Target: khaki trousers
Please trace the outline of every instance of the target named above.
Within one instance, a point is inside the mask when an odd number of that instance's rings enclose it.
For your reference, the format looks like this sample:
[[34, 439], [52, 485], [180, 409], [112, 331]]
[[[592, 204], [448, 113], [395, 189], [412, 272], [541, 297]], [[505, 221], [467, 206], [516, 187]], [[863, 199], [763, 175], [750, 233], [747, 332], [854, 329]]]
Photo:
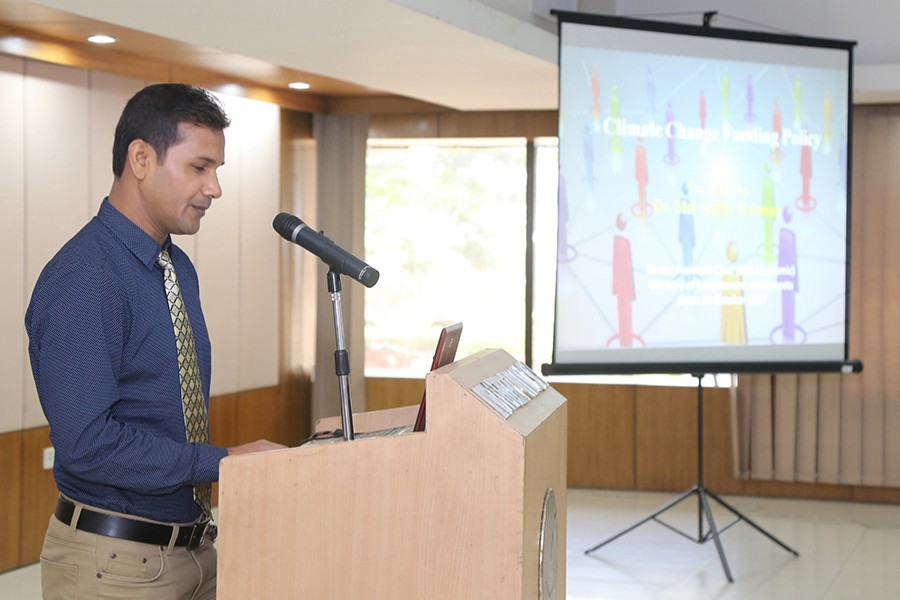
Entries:
[[77, 504], [71, 524], [67, 526], [52, 515], [40, 557], [41, 568], [42, 595], [44, 600], [146, 599], [159, 600], [214, 600], [216, 595], [216, 549], [208, 538], [201, 547], [189, 551], [186, 547], [160, 546], [117, 539], [77, 530], [76, 525], [81, 512], [81, 505]]

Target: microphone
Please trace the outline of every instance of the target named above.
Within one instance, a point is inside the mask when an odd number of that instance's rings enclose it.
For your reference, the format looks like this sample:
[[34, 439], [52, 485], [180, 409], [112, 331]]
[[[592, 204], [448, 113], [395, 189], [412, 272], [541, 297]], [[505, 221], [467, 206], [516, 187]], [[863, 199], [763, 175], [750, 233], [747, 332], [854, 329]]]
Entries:
[[378, 271], [340, 247], [321, 232], [315, 231], [298, 218], [287, 213], [280, 213], [274, 218], [273, 227], [283, 238], [299, 245], [318, 257], [334, 271], [349, 276], [370, 288], [378, 281], [380, 275]]

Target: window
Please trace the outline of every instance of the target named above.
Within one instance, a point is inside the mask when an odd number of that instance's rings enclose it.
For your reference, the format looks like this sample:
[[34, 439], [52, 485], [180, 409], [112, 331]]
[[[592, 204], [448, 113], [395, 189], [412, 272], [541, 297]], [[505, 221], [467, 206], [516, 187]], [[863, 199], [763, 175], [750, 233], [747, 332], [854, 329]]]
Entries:
[[524, 139], [444, 140], [369, 140], [366, 172], [366, 260], [382, 273], [377, 286], [365, 291], [365, 372], [367, 376], [420, 377], [428, 370], [441, 327], [459, 321], [465, 323], [458, 356], [465, 356], [486, 348], [501, 348], [524, 360], [526, 209], [526, 143]]

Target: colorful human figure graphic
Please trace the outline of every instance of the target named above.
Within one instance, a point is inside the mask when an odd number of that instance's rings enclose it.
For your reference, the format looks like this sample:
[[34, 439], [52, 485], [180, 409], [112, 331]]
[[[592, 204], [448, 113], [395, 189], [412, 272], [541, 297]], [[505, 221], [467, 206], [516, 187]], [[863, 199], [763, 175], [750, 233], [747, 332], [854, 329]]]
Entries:
[[682, 250], [682, 264], [688, 274], [686, 275], [685, 280], [693, 279], [690, 273], [693, 262], [693, 256], [696, 245], [696, 240], [694, 220], [694, 209], [692, 200], [688, 196], [688, 187], [685, 182], [682, 186], [682, 199], [680, 200], [678, 209], [679, 215], [679, 230], [678, 232], [679, 240]]
[[823, 152], [825, 155], [829, 155], [831, 151], [832, 129], [831, 123], [832, 117], [832, 104], [830, 92], [826, 90], [823, 102]]
[[783, 153], [781, 148], [782, 128], [782, 114], [779, 100], [777, 98], [774, 102], [772, 121], [772, 130], [776, 135], [777, 142], [770, 154], [770, 160], [777, 165], [781, 163], [783, 157]]
[[798, 76], [794, 81], [793, 91], [794, 109], [794, 128], [799, 129], [802, 125], [802, 119], [803, 115], [802, 108], [802, 85]]
[[[620, 119], [620, 108], [618, 92], [618, 88], [615, 84], [611, 89], [610, 104], [610, 117], [614, 120]], [[618, 132], [616, 129], [610, 141], [610, 147], [614, 155], [620, 155], [622, 151], [622, 142]]]
[[[668, 136], [667, 142], [668, 150], [664, 158], [664, 162], [669, 165], [675, 165], [679, 163], [680, 159], [675, 150], [675, 134]], [[666, 113], [666, 117], [667, 131], [672, 131], [671, 126], [675, 122], [675, 117], [671, 102], [667, 102]]]
[[745, 95], [746, 101], [746, 106], [745, 121], [748, 123], [752, 123], [756, 121], [756, 117], [754, 113], [754, 84], [752, 76], [748, 74], [747, 78]]
[[777, 213], [775, 202], [775, 196], [774, 183], [771, 174], [771, 165], [766, 163], [762, 184], [760, 208], [760, 212], [763, 222], [763, 242], [761, 250], [761, 257], [766, 264], [771, 264], [774, 260], [774, 251], [773, 228]]
[[594, 145], [592, 131], [590, 126], [585, 124], [583, 131], [583, 157], [585, 168], [585, 181], [589, 189], [593, 190], [595, 180], [594, 171]]
[[591, 113], [595, 129], [600, 130], [600, 121], [602, 114], [602, 108], [599, 102], [600, 90], [599, 75], [595, 65], [592, 65], [590, 79], [591, 77], [591, 90], [592, 100]]
[[706, 126], [707, 110], [706, 100], [705, 95], [703, 90], [701, 88], [699, 99], [699, 108], [698, 106], [700, 125], [701, 129], [705, 130]]
[[846, 189], [847, 174], [846, 172], [847, 166], [847, 139], [846, 134], [842, 134], [840, 143], [838, 149], [838, 176], [835, 186], [836, 184], [841, 191]]
[[729, 112], [730, 95], [729, 82], [727, 68], [723, 67], [720, 80], [721, 86], [722, 108], [722, 119], [723, 123], [727, 123], [730, 117]]
[[[743, 277], [736, 270], [726, 273], [723, 277], [723, 283], [720, 331], [720, 342], [731, 345], [747, 344], [747, 334], [743, 287]], [[733, 266], [737, 261], [739, 254], [738, 246], [734, 241], [727, 245], [726, 253], [729, 263]]]
[[[788, 227], [793, 217], [790, 207], [786, 207], [782, 214], [785, 225], [779, 232], [778, 272], [777, 279], [782, 289], [782, 323], [770, 333], [770, 342], [775, 343], [791, 344], [806, 342], [806, 332], [796, 324], [795, 307], [796, 295], [799, 291], [798, 256], [796, 238], [794, 231]], [[796, 339], [799, 333], [800, 339]]]
[[813, 174], [812, 155], [812, 149], [809, 143], [805, 143], [801, 148], [800, 159], [800, 171], [802, 182], [802, 190], [801, 194], [796, 200], [796, 205], [798, 209], [805, 212], [809, 212], [815, 209], [816, 205], [816, 201], [810, 192], [810, 185]]
[[569, 262], [574, 259], [577, 253], [576, 249], [568, 243], [567, 233], [569, 218], [569, 205], [566, 188], [565, 177], [560, 173], [558, 183], [558, 237], [557, 241], [558, 249], [558, 263], [562, 263]]
[[635, 150], [635, 179], [637, 183], [638, 199], [636, 203], [632, 206], [632, 214], [639, 217], [644, 218], [650, 215], [651, 211], [647, 196], [647, 188], [649, 180], [649, 171], [646, 150], [642, 142], [642, 138], [638, 138]]
[[632, 317], [632, 305], [636, 298], [634, 274], [630, 240], [622, 234], [628, 222], [624, 215], [618, 214], [616, 221], [616, 227], [620, 233], [614, 236], [613, 243], [613, 270], [612, 293], [617, 297], [618, 331], [607, 340], [606, 346], [611, 346], [617, 339], [619, 347], [625, 348], [632, 347], [636, 341], [643, 346], [643, 340], [633, 332]]

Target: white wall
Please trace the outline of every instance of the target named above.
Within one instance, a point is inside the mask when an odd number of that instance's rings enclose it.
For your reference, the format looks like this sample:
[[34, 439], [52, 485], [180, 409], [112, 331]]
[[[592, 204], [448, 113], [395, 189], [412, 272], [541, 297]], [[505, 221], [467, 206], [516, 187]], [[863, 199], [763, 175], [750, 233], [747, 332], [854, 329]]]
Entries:
[[[125, 101], [146, 83], [135, 79], [0, 55], [0, 222], [4, 223], [0, 243], [0, 279], [3, 287], [0, 308], [0, 433], [45, 425], [31, 377], [23, 319], [32, 288], [42, 268], [63, 243], [94, 215], [112, 183], [111, 149], [115, 125]], [[275, 105], [233, 97], [221, 96], [234, 125], [226, 131], [226, 164], [220, 170], [223, 195], [205, 218], [199, 235], [176, 240], [193, 258], [200, 274], [201, 296], [213, 346], [213, 395], [278, 384], [278, 238], [270, 224], [279, 207], [280, 113]]]

